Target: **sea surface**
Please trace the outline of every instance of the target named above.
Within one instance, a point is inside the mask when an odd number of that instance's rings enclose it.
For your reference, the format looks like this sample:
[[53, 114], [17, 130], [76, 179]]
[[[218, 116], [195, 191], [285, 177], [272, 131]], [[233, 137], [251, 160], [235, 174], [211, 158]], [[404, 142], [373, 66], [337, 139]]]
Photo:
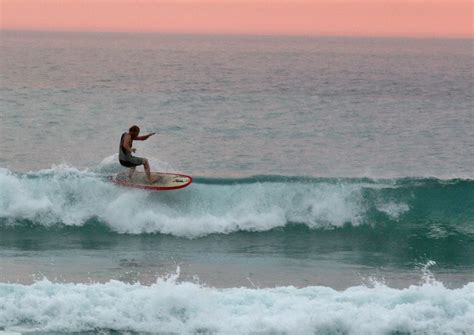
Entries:
[[[224, 36], [107, 33], [50, 33], [1, 31], [0, 43], [0, 334], [156, 334], [474, 334], [474, 40], [323, 37]], [[152, 192], [115, 186], [109, 177], [122, 170], [117, 157], [120, 135], [135, 123], [145, 133], [158, 133], [144, 142], [136, 142], [137, 155], [149, 158], [153, 170], [193, 175], [192, 185], [179, 191]]]

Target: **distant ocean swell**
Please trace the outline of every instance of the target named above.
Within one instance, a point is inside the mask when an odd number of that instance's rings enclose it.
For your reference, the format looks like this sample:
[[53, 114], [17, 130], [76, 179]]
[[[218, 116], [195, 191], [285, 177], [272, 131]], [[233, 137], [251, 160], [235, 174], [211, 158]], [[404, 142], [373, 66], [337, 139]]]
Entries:
[[231, 233], [239, 231], [262, 232], [297, 224], [303, 225], [311, 229], [328, 229], [365, 226], [388, 229], [403, 229], [430, 227], [432, 232], [438, 231], [438, 237], [457, 235], [472, 239], [474, 235], [474, 180], [440, 180], [432, 178], [410, 178], [389, 180], [355, 179], [344, 178], [336, 179], [303, 177], [261, 176], [238, 179], [223, 179], [197, 178], [191, 186], [183, 190], [157, 193], [123, 188], [112, 184], [103, 175], [64, 166], [25, 174], [14, 173], [5, 169], [0, 169], [0, 230], [27, 224], [44, 227], [57, 226], [81, 226], [93, 224], [106, 225], [112, 232], [133, 234], [158, 233], [193, 238], [215, 233]]

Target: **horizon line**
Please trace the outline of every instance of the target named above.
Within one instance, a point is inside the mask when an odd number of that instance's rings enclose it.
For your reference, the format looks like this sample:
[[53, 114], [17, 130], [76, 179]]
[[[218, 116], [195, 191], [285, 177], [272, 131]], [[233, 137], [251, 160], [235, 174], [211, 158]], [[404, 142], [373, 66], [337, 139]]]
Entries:
[[428, 35], [408, 35], [386, 34], [372, 34], [374, 35], [336, 33], [320, 34], [310, 33], [306, 34], [302, 33], [260, 33], [256, 32], [252, 33], [242, 32], [225, 32], [221, 33], [207, 32], [176, 31], [140, 30], [90, 30], [68, 29], [38, 29], [28, 28], [22, 29], [0, 28], [0, 33], [6, 32], [21, 33], [70, 33], [101, 34], [150, 34], [192, 36], [215, 36], [246, 37], [283, 37], [306, 38], [375, 38], [398, 39], [419, 39], [442, 40], [474, 40], [473, 34], [465, 36], [463, 35], [446, 35], [442, 36]]

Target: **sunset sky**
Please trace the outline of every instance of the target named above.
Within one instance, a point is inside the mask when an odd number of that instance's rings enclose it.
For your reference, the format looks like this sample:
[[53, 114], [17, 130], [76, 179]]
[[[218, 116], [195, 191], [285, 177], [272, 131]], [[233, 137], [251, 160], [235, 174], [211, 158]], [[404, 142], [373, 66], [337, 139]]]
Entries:
[[335, 0], [144, 0], [0, 0], [1, 26], [4, 30], [115, 31], [168, 32], [178, 33], [247, 34], [322, 35], [384, 36], [439, 37], [473, 37], [474, 0], [359, 0], [355, 1]]

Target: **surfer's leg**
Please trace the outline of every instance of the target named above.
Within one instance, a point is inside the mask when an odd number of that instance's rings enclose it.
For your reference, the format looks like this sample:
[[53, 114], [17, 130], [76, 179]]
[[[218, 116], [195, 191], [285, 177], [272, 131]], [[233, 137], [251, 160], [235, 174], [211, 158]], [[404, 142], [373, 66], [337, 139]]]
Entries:
[[129, 174], [128, 175], [130, 179], [132, 178], [135, 171], [135, 167], [131, 167], [129, 170]]
[[145, 158], [143, 166], [144, 165], [145, 172], [149, 182], [152, 183], [153, 183], [158, 179], [156, 178], [152, 178], [151, 174], [150, 169], [149, 163], [147, 159], [146, 160]]
[[150, 181], [151, 176], [149, 164], [147, 159], [145, 159], [144, 162], [144, 169], [147, 177]]

